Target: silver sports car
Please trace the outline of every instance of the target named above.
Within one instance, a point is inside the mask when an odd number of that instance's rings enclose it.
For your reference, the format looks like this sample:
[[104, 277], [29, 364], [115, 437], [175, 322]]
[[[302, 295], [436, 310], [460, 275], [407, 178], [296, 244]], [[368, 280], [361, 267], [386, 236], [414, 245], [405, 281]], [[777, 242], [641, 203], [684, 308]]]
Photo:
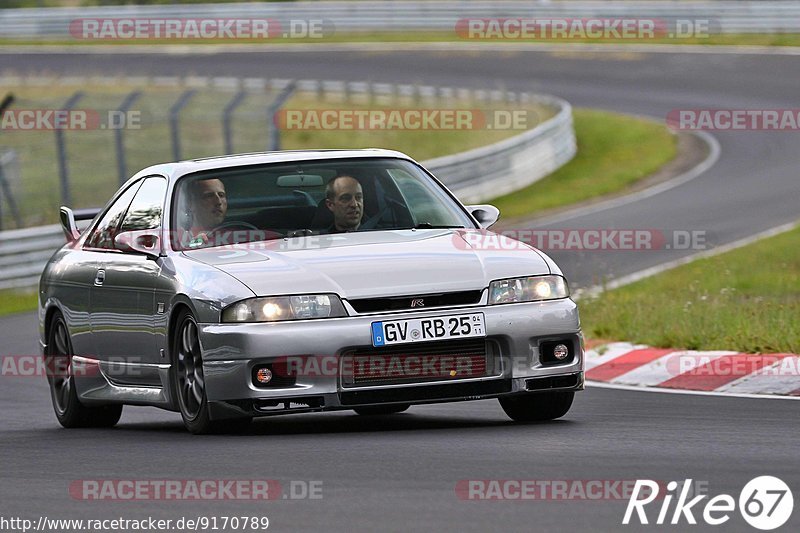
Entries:
[[[542, 251], [488, 231], [500, 212], [490, 205], [463, 206], [442, 184], [411, 158], [398, 152], [369, 149], [272, 152], [200, 159], [152, 166], [133, 176], [99, 212], [81, 216], [62, 206], [61, 221], [68, 241], [48, 262], [41, 277], [39, 299], [40, 342], [50, 369], [49, 381], [56, 418], [65, 427], [112, 426], [119, 420], [123, 405], [150, 405], [180, 412], [186, 428], [193, 433], [241, 430], [256, 416], [348, 409], [362, 415], [389, 415], [418, 404], [496, 398], [513, 421], [537, 421], [561, 417], [570, 409], [575, 391], [583, 389], [584, 352], [578, 312], [559, 268]], [[79, 233], [75, 218], [94, 218], [85, 230]]]

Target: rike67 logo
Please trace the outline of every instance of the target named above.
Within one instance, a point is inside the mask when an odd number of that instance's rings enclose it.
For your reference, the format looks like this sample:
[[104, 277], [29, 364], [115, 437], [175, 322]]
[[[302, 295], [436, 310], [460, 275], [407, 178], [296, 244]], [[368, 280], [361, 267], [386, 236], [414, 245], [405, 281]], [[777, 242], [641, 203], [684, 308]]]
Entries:
[[[760, 476], [749, 481], [741, 491], [737, 500], [731, 495], [721, 494], [708, 499], [702, 506], [701, 502], [709, 495], [703, 494], [690, 498], [692, 480], [687, 478], [682, 485], [675, 481], [667, 483], [665, 493], [659, 493], [663, 485], [651, 480], [637, 480], [627, 506], [622, 522], [625, 525], [638, 522], [643, 525], [653, 523], [657, 525], [670, 524], [697, 524], [696, 513], [708, 525], [716, 526], [724, 524], [730, 520], [737, 507], [743, 519], [751, 526], [760, 530], [773, 530], [785, 524], [792, 514], [794, 502], [792, 493], [788, 485], [779, 478], [771, 476]], [[654, 522], [652, 511], [648, 517], [646, 507], [658, 499], [661, 504]], [[674, 508], [671, 504], [676, 499]], [[655, 511], [656, 505], [650, 510]]]

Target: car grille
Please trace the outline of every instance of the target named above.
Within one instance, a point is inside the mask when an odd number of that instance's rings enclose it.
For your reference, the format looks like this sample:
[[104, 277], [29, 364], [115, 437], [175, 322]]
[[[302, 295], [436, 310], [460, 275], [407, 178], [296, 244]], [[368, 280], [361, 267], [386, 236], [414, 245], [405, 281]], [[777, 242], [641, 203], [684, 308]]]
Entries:
[[416, 309], [422, 310], [427, 308], [476, 304], [480, 302], [482, 291], [478, 290], [447, 293], [391, 297], [347, 300], [358, 313], [369, 313], [386, 311]]
[[344, 387], [351, 387], [419, 383], [438, 381], [451, 381], [497, 375], [495, 368], [493, 343], [484, 338], [450, 341], [418, 343], [378, 348], [362, 347], [342, 354], [342, 379]]

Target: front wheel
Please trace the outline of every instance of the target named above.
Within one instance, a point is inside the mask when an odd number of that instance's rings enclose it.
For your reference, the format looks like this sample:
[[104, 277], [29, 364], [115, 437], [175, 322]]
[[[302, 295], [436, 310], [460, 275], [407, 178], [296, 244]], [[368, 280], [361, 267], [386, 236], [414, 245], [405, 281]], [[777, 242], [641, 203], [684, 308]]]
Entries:
[[173, 342], [173, 390], [177, 395], [179, 409], [185, 426], [192, 434], [200, 434], [244, 431], [253, 419], [248, 417], [226, 420], [211, 420], [206, 395], [205, 376], [196, 320], [190, 312], [187, 310], [182, 312], [177, 321], [177, 327]]
[[122, 411], [122, 405], [111, 405], [92, 407], [85, 406], [79, 401], [76, 390], [72, 361], [73, 354], [69, 335], [65, 320], [61, 314], [57, 313], [53, 318], [50, 325], [48, 338], [47, 351], [45, 355], [48, 380], [54, 411], [58, 421], [64, 428], [95, 427], [112, 427], [119, 421]]
[[570, 410], [574, 397], [574, 392], [559, 392], [537, 393], [501, 398], [499, 400], [501, 406], [507, 415], [516, 422], [548, 421], [562, 417]]
[[367, 406], [354, 408], [354, 410], [357, 414], [365, 416], [388, 415], [403, 412], [410, 408], [410, 404], [394, 404], [392, 405], [385, 405]]

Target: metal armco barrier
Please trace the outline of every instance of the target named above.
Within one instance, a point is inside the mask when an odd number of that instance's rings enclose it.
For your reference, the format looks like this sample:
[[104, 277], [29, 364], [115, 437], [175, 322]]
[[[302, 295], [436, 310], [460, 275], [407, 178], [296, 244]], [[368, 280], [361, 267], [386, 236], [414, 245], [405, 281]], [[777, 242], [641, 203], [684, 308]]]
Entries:
[[0, 289], [13, 288], [32, 287], [36, 285], [44, 265], [54, 251], [65, 243], [65, 237], [60, 225], [48, 225], [0, 232]]
[[629, 1], [621, 2], [587, 1], [542, 2], [518, 1], [397, 1], [322, 2], [286, 2], [182, 5], [113, 6], [82, 8], [0, 9], [0, 38], [70, 38], [70, 21], [83, 18], [266, 18], [286, 22], [290, 20], [323, 20], [337, 31], [455, 31], [456, 22], [463, 19], [492, 17], [557, 19], [566, 18], [655, 18], [672, 24], [677, 20], [706, 19], [714, 22], [713, 29], [723, 33], [775, 33], [800, 31], [800, 1]]
[[573, 158], [577, 150], [570, 103], [554, 97], [536, 96], [537, 102], [557, 108], [557, 115], [524, 133], [488, 146], [423, 162], [424, 166], [445, 183], [450, 190], [464, 203], [476, 203], [518, 190], [535, 182], [556, 170]]

